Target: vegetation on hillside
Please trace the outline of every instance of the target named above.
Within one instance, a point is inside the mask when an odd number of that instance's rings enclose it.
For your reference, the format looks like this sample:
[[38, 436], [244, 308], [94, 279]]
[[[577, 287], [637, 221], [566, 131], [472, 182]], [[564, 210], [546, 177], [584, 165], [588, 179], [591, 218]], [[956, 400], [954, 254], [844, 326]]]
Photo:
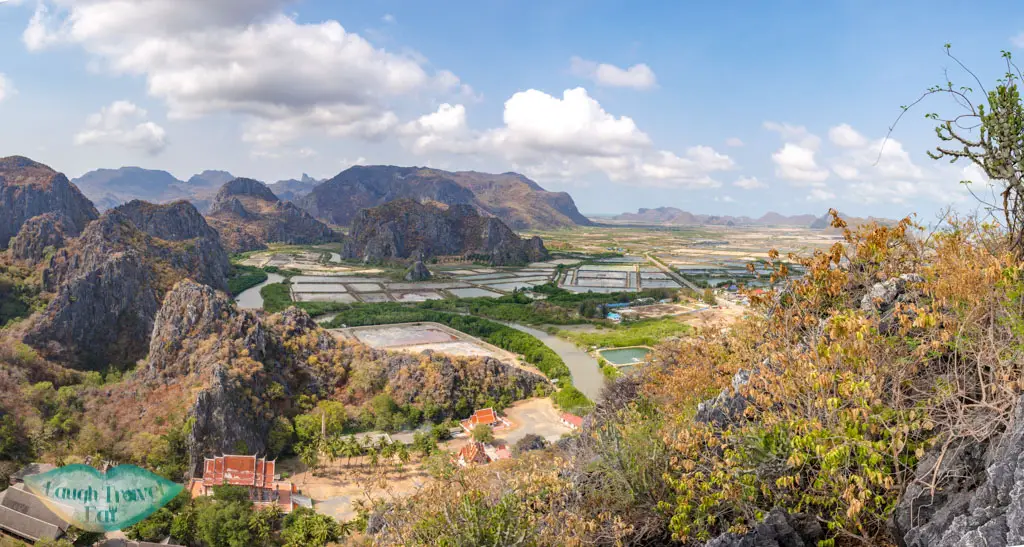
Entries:
[[558, 332], [559, 336], [570, 340], [582, 347], [612, 347], [653, 346], [670, 337], [684, 336], [693, 329], [675, 318], [662, 318], [627, 322], [607, 327], [599, 327], [594, 331], [577, 331], [563, 330]]
[[263, 269], [252, 266], [246, 266], [238, 264], [233, 264], [228, 279], [228, 284], [229, 290], [232, 296], [236, 297], [244, 291], [261, 283], [267, 280], [268, 274]]

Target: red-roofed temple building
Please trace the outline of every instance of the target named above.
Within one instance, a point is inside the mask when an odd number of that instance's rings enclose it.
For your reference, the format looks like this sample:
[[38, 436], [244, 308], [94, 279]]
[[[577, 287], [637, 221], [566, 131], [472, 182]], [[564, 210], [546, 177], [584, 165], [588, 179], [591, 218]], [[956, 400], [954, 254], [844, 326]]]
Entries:
[[193, 497], [213, 494], [213, 486], [227, 485], [248, 487], [251, 499], [257, 506], [278, 504], [285, 513], [294, 509], [296, 489], [292, 483], [275, 480], [276, 461], [245, 455], [225, 455], [204, 460], [204, 472], [202, 478], [193, 478], [190, 485], [190, 491]]

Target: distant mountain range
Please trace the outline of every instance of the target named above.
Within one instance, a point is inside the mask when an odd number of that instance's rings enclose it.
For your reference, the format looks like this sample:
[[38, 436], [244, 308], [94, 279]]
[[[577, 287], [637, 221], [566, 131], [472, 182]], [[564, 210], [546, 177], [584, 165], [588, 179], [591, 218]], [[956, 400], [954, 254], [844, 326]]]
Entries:
[[[220, 187], [237, 178], [229, 172], [218, 170], [207, 170], [193, 176], [184, 182], [165, 171], [146, 169], [138, 167], [122, 167], [117, 169], [100, 169], [91, 171], [72, 181], [96, 206], [100, 211], [105, 211], [134, 200], [142, 200], [154, 203], [166, 203], [183, 199], [190, 201], [202, 212], [207, 212]], [[290, 179], [270, 185], [276, 195], [285, 201], [292, 201], [308, 193], [319, 181], [304, 174], [300, 180]]]
[[[549, 192], [533, 181], [517, 173], [490, 174], [477, 172], [449, 172], [430, 168], [383, 166], [355, 166], [328, 180], [319, 180], [304, 174], [298, 179], [281, 180], [266, 186], [282, 201], [291, 201], [323, 222], [339, 226], [348, 226], [361, 209], [375, 207], [396, 199], [407, 198], [422, 202], [435, 202], [448, 205], [469, 204], [485, 215], [498, 217], [514, 230], [550, 228], [592, 224], [578, 209], [570, 195], [563, 192]], [[101, 169], [89, 172], [73, 181], [101, 212], [136, 199], [157, 203], [166, 203], [183, 199], [190, 201], [203, 213], [208, 212], [218, 190], [236, 177], [225, 171], [205, 171], [184, 182], [165, 171], [128, 167], [116, 169]]]
[[[620, 224], [624, 223], [646, 225], [677, 226], [788, 226], [815, 229], [830, 229], [830, 221], [827, 214], [820, 216], [807, 214], [788, 216], [771, 211], [756, 219], [746, 216], [713, 215], [695, 214], [673, 207], [660, 207], [658, 208], [641, 208], [635, 213], [625, 213], [608, 218], [613, 223]], [[872, 222], [883, 224], [892, 224], [892, 220], [873, 217], [864, 218], [852, 217], [840, 214], [842, 218], [852, 225], [857, 225]]]
[[421, 202], [435, 202], [447, 205], [469, 204], [485, 214], [497, 217], [513, 229], [550, 228], [592, 224], [578, 210], [570, 195], [563, 192], [549, 192], [530, 179], [515, 173], [489, 174], [477, 172], [451, 172], [428, 168], [385, 166], [355, 166], [317, 186], [307, 195], [296, 202], [315, 217], [330, 224], [348, 226], [360, 210], [379, 206], [394, 200], [405, 198]]

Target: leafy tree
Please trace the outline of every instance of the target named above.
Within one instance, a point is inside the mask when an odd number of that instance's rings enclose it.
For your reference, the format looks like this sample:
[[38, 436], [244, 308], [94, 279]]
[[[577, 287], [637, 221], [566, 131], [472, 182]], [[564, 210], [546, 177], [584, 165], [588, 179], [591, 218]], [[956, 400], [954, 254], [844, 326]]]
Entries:
[[338, 541], [343, 537], [344, 531], [341, 525], [332, 517], [316, 513], [311, 509], [301, 507], [296, 509], [284, 519], [281, 536], [286, 547], [317, 547], [324, 546], [329, 543]]
[[427, 457], [432, 453], [437, 450], [437, 442], [432, 434], [425, 434], [421, 432], [414, 433], [412, 446], [414, 451], [419, 452], [423, 457]]
[[243, 486], [227, 485], [218, 485], [212, 487], [214, 500], [226, 502], [237, 502], [246, 503], [250, 502], [250, 496], [248, 488]]
[[541, 436], [534, 434], [527, 434], [516, 442], [513, 448], [513, 452], [517, 455], [530, 451], [544, 449], [547, 445], [546, 440]]
[[250, 519], [249, 526], [254, 546], [266, 546], [272, 544], [273, 534], [281, 520], [281, 510], [279, 506], [275, 505], [269, 505], [254, 511]]
[[275, 420], [268, 435], [268, 449], [272, 455], [280, 455], [291, 449], [295, 436], [294, 429], [291, 422], [286, 418], [282, 416], [278, 416]]
[[481, 424], [473, 428], [472, 435], [473, 440], [484, 443], [491, 443], [494, 439], [493, 429], [490, 426]]
[[212, 499], [202, 499], [197, 504], [196, 527], [196, 537], [208, 547], [250, 547], [253, 543], [253, 537], [249, 527], [253, 513], [252, 504], [247, 502], [233, 501], [224, 501]]

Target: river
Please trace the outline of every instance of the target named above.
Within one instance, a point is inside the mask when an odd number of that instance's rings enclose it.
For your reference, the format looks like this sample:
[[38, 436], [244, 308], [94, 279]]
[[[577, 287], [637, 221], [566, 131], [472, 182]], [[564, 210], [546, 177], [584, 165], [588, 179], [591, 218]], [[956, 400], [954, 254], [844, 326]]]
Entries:
[[262, 309], [263, 305], [263, 299], [260, 293], [261, 289], [268, 284], [279, 283], [283, 281], [284, 277], [275, 273], [268, 273], [268, 279], [264, 282], [248, 289], [244, 291], [235, 298], [236, 302], [241, 309]]
[[574, 344], [537, 329], [513, 323], [501, 322], [503, 324], [536, 337], [561, 357], [567, 366], [572, 376], [573, 384], [592, 401], [597, 401], [604, 384], [604, 376], [599, 367], [596, 359], [580, 349]]

